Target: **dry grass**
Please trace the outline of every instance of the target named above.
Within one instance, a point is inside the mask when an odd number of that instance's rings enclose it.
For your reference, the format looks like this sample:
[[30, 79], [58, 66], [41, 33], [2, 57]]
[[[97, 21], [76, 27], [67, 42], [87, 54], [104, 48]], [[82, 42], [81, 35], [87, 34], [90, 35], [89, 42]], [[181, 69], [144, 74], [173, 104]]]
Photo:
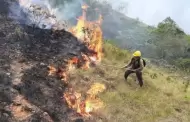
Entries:
[[[189, 88], [184, 92], [185, 86], [183, 79], [168, 77], [172, 75], [160, 68], [153, 66], [145, 69], [143, 73], [144, 81], [144, 87], [140, 88], [136, 81], [135, 75], [130, 76], [126, 82], [123, 76], [125, 70], [120, 69], [126, 62], [130, 56], [128, 52], [115, 49], [116, 48], [109, 44], [106, 44], [105, 47], [106, 50], [104, 59], [100, 65], [87, 71], [79, 71], [71, 76], [74, 80], [78, 82], [77, 87], [81, 91], [85, 92], [85, 86], [87, 87], [94, 82], [99, 82], [105, 84], [107, 88], [106, 92], [102, 93], [100, 96], [106, 105], [105, 109], [101, 111], [103, 112], [108, 121], [115, 122], [170, 122], [168, 121], [177, 122], [190, 122], [190, 102], [189, 95], [190, 97], [190, 92]], [[119, 52], [120, 56], [117, 55]]]

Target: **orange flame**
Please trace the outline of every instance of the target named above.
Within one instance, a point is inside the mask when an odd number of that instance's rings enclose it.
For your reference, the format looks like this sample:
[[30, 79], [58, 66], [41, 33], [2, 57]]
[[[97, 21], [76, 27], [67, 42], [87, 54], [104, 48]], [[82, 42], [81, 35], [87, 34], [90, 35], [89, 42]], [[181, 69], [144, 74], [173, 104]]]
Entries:
[[[84, 42], [89, 49], [97, 53], [89, 56], [90, 55], [81, 54], [83, 60], [79, 59], [80, 58], [74, 57], [68, 61], [68, 69], [72, 69], [74, 65], [75, 65], [79, 66], [82, 61], [82, 65], [83, 64], [81, 68], [84, 69], [88, 69], [90, 68], [90, 64], [93, 63], [100, 62], [102, 59], [102, 31], [100, 25], [101, 27], [102, 21], [102, 16], [100, 15], [98, 20], [93, 22], [90, 22], [86, 20], [86, 11], [88, 7], [87, 5], [83, 5], [82, 7], [83, 11], [83, 15], [81, 16], [77, 19], [78, 21], [76, 26], [70, 29], [70, 32], [77, 37], [80, 41]], [[91, 87], [87, 92], [87, 96], [84, 101], [81, 94], [74, 91], [73, 88], [69, 88], [63, 95], [70, 109], [75, 109], [80, 115], [85, 116], [90, 116], [90, 113], [102, 107], [103, 103], [100, 99], [96, 97], [98, 93], [102, 92], [106, 89], [104, 85], [99, 83], [94, 83]], [[67, 83], [67, 74], [66, 70], [58, 70], [52, 66], [49, 66], [49, 75], [53, 75], [54, 74], [58, 75], [61, 79]]]
[[83, 11], [84, 10], [88, 8], [89, 6], [85, 4], [83, 5], [82, 6]]
[[96, 110], [102, 107], [103, 107], [104, 104], [103, 103], [100, 99], [96, 97], [98, 93], [103, 92], [105, 90], [105, 86], [104, 85], [99, 83], [95, 83], [95, 85], [94, 83], [88, 91], [87, 94], [88, 94], [86, 99], [84, 100], [82, 100], [82, 97], [80, 93], [74, 92], [72, 88], [66, 92], [64, 93], [64, 97], [69, 107], [69, 108], [76, 109], [77, 113], [78, 113], [83, 116], [87, 116], [85, 117], [91, 116], [90, 114], [91, 112]]
[[90, 62], [88, 56], [84, 54], [82, 54], [83, 60], [84, 60], [84, 64], [82, 68], [83, 69], [87, 70], [88, 69], [90, 68]]
[[64, 81], [64, 83], [68, 84], [67, 78], [67, 74], [66, 69], [59, 69], [57, 73], [57, 75], [62, 79], [60, 80]]
[[96, 61], [99, 62], [102, 60], [102, 30], [100, 26], [101, 26], [102, 22], [102, 15], [100, 15], [98, 20], [93, 22], [89, 21], [86, 20], [86, 11], [88, 7], [87, 5], [83, 5], [82, 7], [83, 11], [83, 15], [81, 16], [77, 19], [78, 21], [76, 26], [70, 29], [70, 32], [74, 34], [77, 38], [85, 43], [87, 47], [97, 53], [95, 56], [95, 54], [90, 56], [88, 60], [86, 60], [86, 58], [87, 57], [83, 55], [86, 61], [85, 65], [83, 68], [85, 69], [89, 68], [90, 63], [91, 61], [94, 62]]
[[72, 59], [68, 61], [68, 68], [69, 70], [74, 68], [73, 65], [78, 65], [79, 61], [80, 60], [76, 57], [73, 57]]
[[54, 66], [48, 66], [49, 69], [48, 76], [58, 76], [63, 82], [64, 80], [64, 83], [68, 84], [68, 81], [67, 76], [68, 78], [66, 70], [67, 69], [61, 68], [56, 69]]
[[56, 71], [57, 71], [55, 67], [51, 66], [48, 66], [49, 70], [48, 76], [49, 75], [50, 76], [56, 73]]
[[69, 91], [65, 93], [64, 92], [64, 97], [69, 107], [70, 108], [74, 109], [78, 107], [78, 100], [81, 96], [82, 95], [76, 92], [75, 93], [70, 91]]

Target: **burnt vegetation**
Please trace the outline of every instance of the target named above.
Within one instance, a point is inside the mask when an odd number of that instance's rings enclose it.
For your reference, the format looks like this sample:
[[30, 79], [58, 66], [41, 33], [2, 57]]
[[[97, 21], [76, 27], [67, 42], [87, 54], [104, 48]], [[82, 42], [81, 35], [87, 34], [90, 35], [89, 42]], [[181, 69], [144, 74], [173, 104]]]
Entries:
[[[53, 77], [48, 77], [48, 72], [47, 65], [53, 64], [59, 66], [63, 66], [68, 62], [66, 61], [74, 56], [81, 57], [81, 53], [87, 54], [91, 54], [95, 52], [90, 50], [82, 43], [75, 37], [70, 33], [64, 30], [60, 30], [42, 29], [30, 26], [17, 24], [6, 16], [7, 14], [8, 4], [2, 0], [0, 3], [0, 12], [1, 16], [0, 21], [0, 85], [0, 122], [14, 122], [18, 121], [27, 122], [31, 121], [32, 122], [38, 121], [45, 122], [50, 122], [54, 121], [58, 122], [77, 121], [84, 121], [75, 112], [69, 109], [63, 97], [65, 87], [62, 82], [59, 78]], [[71, 120], [73, 112], [75, 114], [74, 118], [80, 118]]]
[[[189, 79], [179, 79], [184, 76], [179, 74], [179, 78], [174, 78], [173, 73], [169, 74], [159, 65], [155, 65], [158, 61], [156, 60], [154, 65], [151, 65], [148, 61], [148, 68], [144, 70], [145, 82], [145, 86], [143, 89], [137, 90], [137, 85], [133, 82], [136, 78], [130, 78], [128, 82], [123, 82], [123, 71], [117, 68], [128, 62], [131, 54], [126, 50], [122, 50], [112, 45], [110, 41], [104, 43], [104, 48], [106, 48], [104, 54], [106, 58], [103, 60], [101, 65], [84, 72], [79, 70], [76, 75], [70, 77], [70, 80], [77, 81], [73, 83], [77, 88], [85, 93], [88, 88], [83, 86], [90, 86], [90, 83], [98, 81], [103, 82], [107, 87], [107, 92], [100, 97], [108, 104], [107, 111], [101, 111], [94, 113], [94, 117], [88, 118], [87, 120], [83, 118], [73, 110], [69, 108], [62, 94], [66, 91], [66, 87], [61, 79], [55, 76], [48, 76], [48, 66], [51, 65], [62, 68], [66, 65], [68, 60], [75, 56], [80, 59], [83, 60], [81, 53], [88, 55], [95, 54], [95, 52], [89, 49], [72, 34], [64, 30], [42, 29], [35, 26], [21, 25], [12, 20], [7, 17], [8, 11], [8, 3], [2, 0], [0, 2], [0, 122], [82, 122], [84, 121], [95, 122], [99, 120], [104, 122], [109, 121], [136, 121], [141, 122], [154, 121], [162, 119], [165, 121], [189, 121], [189, 106]], [[153, 34], [158, 34], [163, 35], [163, 28], [170, 28], [163, 22], [158, 29], [153, 28]], [[114, 39], [115, 29], [108, 29], [105, 27], [110, 27], [110, 23], [104, 22], [104, 31], [108, 31], [106, 36], [112, 35]], [[178, 64], [184, 68], [189, 67], [189, 59], [182, 58]], [[184, 32], [177, 28], [174, 35], [177, 33], [184, 35]], [[164, 55], [170, 48], [166, 48], [163, 53]], [[164, 43], [158, 43], [159, 47], [166, 44]], [[136, 117], [137, 112], [143, 113]], [[163, 40], [168, 40], [169, 39], [163, 36]], [[62, 69], [58, 69], [58, 73], [60, 73]], [[183, 85], [181, 81], [186, 81]], [[189, 41], [189, 36], [186, 37]], [[187, 94], [184, 99], [184, 94]], [[171, 50], [175, 53], [176, 51]], [[189, 48], [187, 50], [189, 53]]]

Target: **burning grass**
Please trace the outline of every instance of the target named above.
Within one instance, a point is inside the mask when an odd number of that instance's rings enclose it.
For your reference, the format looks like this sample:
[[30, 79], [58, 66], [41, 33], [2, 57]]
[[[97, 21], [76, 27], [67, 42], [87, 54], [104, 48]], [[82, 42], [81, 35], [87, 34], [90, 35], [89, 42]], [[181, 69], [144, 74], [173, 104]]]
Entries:
[[[188, 115], [190, 108], [188, 107], [189, 103], [185, 96], [189, 93], [183, 92], [185, 85], [181, 79], [172, 79], [173, 82], [167, 80], [168, 75], [173, 75], [170, 73], [166, 72], [166, 69], [162, 69], [154, 66], [145, 68], [143, 75], [145, 83], [143, 88], [139, 88], [139, 86], [136, 82], [136, 78], [132, 76], [129, 77], [128, 81], [124, 81], [123, 75], [125, 71], [120, 69], [125, 63], [126, 60], [125, 57], [130, 57], [130, 53], [124, 50], [119, 49], [108, 42], [104, 43], [105, 53], [105, 57], [100, 64], [95, 67], [88, 70], [79, 70], [71, 75], [71, 79], [76, 82], [72, 83], [80, 93], [84, 94], [88, 92], [96, 92], [95, 88], [88, 91], [84, 86], [89, 88], [92, 84], [97, 82], [102, 83], [106, 86], [106, 90], [102, 93], [97, 96], [107, 105], [102, 109], [100, 108], [98, 112], [100, 114], [107, 119], [105, 121], [119, 122], [118, 121], [124, 122], [127, 121], [135, 122], [133, 121], [142, 122], [173, 121], [181, 121], [188, 122], [190, 119]], [[157, 78], [152, 79], [151, 75], [157, 73]], [[112, 58], [110, 55], [117, 50], [117, 53], [114, 54]], [[124, 56], [122, 55], [118, 56], [117, 54], [125, 54]], [[115, 57], [119, 57], [120, 61]], [[114, 59], [111, 62], [110, 59]], [[129, 58], [126, 59], [129, 60]]]
[[[105, 86], [104, 85], [99, 83], [94, 83], [96, 84], [93, 84], [89, 90], [88, 90], [85, 98], [81, 95], [83, 94], [74, 91], [73, 88], [68, 88], [68, 89], [64, 94], [64, 99], [65, 97], [67, 104], [68, 102], [69, 107], [75, 110], [81, 115], [85, 117], [88, 117], [92, 115], [90, 113], [97, 110], [98, 109], [104, 106], [103, 102], [97, 97], [97, 96], [99, 92], [103, 92], [105, 90]], [[98, 91], [95, 93], [96, 92], [92, 92], [92, 90], [94, 91]]]
[[[82, 6], [83, 11], [83, 15], [78, 18], [78, 22], [76, 26], [70, 29], [70, 32], [73, 34], [91, 50], [93, 50], [95, 53], [91, 55], [87, 55], [83, 53], [81, 53], [81, 59], [77, 57], [74, 57], [69, 60], [68, 60], [67, 64], [64, 68], [60, 67], [56, 68], [53, 66], [48, 66], [49, 70], [48, 76], [56, 76], [60, 78], [64, 83], [65, 84], [69, 85], [68, 78], [67, 79], [69, 71], [75, 68], [80, 68], [84, 70], [89, 70], [90, 66], [94, 65], [102, 60], [102, 31], [100, 26], [101, 26], [102, 19], [101, 14], [99, 20], [92, 22], [86, 20], [86, 9], [88, 8], [87, 4]], [[85, 117], [87, 117], [91, 116], [91, 112], [95, 111], [100, 108], [103, 107], [103, 103], [97, 96], [98, 92], [102, 92], [106, 89], [104, 85], [99, 83], [95, 83], [95, 84], [91, 86], [86, 95], [84, 95], [75, 91], [72, 87], [68, 88], [64, 94], [65, 95], [63, 95], [69, 107], [70, 108], [75, 110], [81, 115]]]
[[[92, 113], [103, 107], [106, 102], [106, 109], [101, 112], [105, 116], [110, 116], [105, 118], [109, 121], [147, 121], [154, 121], [160, 118], [165, 118], [169, 116], [173, 116], [176, 117], [175, 109], [172, 108], [175, 106], [180, 107], [178, 103], [179, 102], [183, 103], [183, 101], [178, 101], [178, 97], [170, 98], [162, 92], [158, 93], [155, 89], [160, 89], [163, 87], [162, 85], [158, 86], [150, 81], [152, 81], [147, 74], [143, 77], [146, 79], [145, 86], [141, 89], [137, 89], [138, 85], [134, 85], [132, 82], [133, 78], [130, 77], [127, 83], [123, 82], [123, 75], [124, 71], [118, 69], [121, 67], [128, 61], [130, 57], [128, 51], [120, 49], [107, 42], [104, 44], [105, 52], [104, 54], [105, 58], [101, 64], [95, 65], [102, 60], [102, 34], [100, 26], [101, 24], [101, 15], [98, 21], [94, 22], [90, 22], [86, 21], [86, 13], [87, 6], [82, 6], [83, 10], [83, 16], [79, 17], [77, 25], [70, 30], [78, 39], [85, 43], [88, 48], [96, 52], [96, 54], [90, 55], [81, 54], [83, 58], [74, 57], [68, 60], [67, 66], [65, 71], [69, 73], [73, 71], [73, 69], [78, 68], [83, 69], [81, 72], [82, 77], [77, 76], [72, 79], [73, 75], [79, 75], [80, 73], [75, 73], [71, 75], [72, 81], [67, 82], [70, 86], [64, 94], [64, 97], [69, 107], [84, 117], [90, 117]], [[51, 67], [49, 74], [56, 73], [57, 70]], [[176, 94], [179, 94], [179, 87], [176, 90]], [[103, 92], [106, 88], [106, 91], [100, 95], [98, 95], [99, 92]], [[97, 66], [91, 69], [90, 70], [92, 64]], [[140, 112], [141, 113], [137, 118], [136, 114]], [[146, 70], [146, 74], [147, 73], [151, 72]], [[163, 98], [166, 103], [162, 102]], [[186, 115], [187, 111], [182, 114]], [[97, 81], [102, 81], [99, 83], [95, 82]], [[82, 88], [86, 90], [80, 91]], [[178, 86], [183, 85], [178, 83]], [[84, 82], [80, 80], [82, 78]], [[70, 87], [73, 85], [75, 87]], [[174, 103], [171, 101], [175, 101]], [[72, 82], [75, 81], [75, 83]], [[148, 94], [151, 93], [151, 95]]]
[[[124, 70], [119, 69], [129, 60], [131, 55], [128, 51], [119, 49], [107, 42], [102, 45], [102, 34], [100, 27], [101, 23], [101, 15], [98, 21], [93, 22], [89, 22], [84, 19], [83, 16], [78, 19], [80, 23], [76, 25], [76, 27], [71, 28], [71, 32], [80, 39], [80, 41], [86, 44], [87, 48], [92, 50], [97, 53], [86, 54], [81, 47], [81, 43], [78, 43], [77, 39], [67, 32], [63, 30], [57, 31], [38, 29], [26, 26], [25, 27], [30, 29], [19, 30], [21, 31], [19, 38], [14, 38], [13, 34], [7, 34], [6, 39], [2, 38], [2, 43], [0, 47], [1, 70], [0, 74], [1, 78], [0, 87], [0, 116], [0, 122], [8, 121], [15, 122], [19, 120], [28, 121], [42, 121], [49, 122], [53, 121], [60, 122], [67, 122], [70, 120], [76, 121], [75, 116], [79, 116], [79, 120], [95, 117], [94, 121], [113, 122], [123, 121], [140, 122], [178, 121], [189, 122], [190, 109], [189, 106], [189, 91], [181, 79], [167, 78], [171, 75], [164, 69], [156, 67], [147, 67], [144, 72], [143, 76], [145, 80], [145, 86], [138, 89], [139, 85], [135, 83], [135, 78], [129, 76], [129, 80], [126, 83], [123, 78]], [[16, 76], [12, 77], [12, 72], [18, 71], [17, 70], [12, 70], [10, 64], [15, 65], [14, 69], [16, 69], [24, 62], [28, 65], [32, 63], [31, 67], [26, 69], [27, 66], [23, 65], [21, 73], [15, 73]], [[0, 29], [12, 33], [14, 26], [8, 27]], [[15, 79], [18, 75], [21, 80], [18, 84], [13, 84]], [[104, 59], [102, 55], [102, 46], [105, 48]], [[18, 98], [19, 94], [23, 96], [24, 101]], [[25, 101], [31, 106], [24, 105]], [[19, 62], [22, 58], [26, 61]], [[18, 63], [12, 63], [17, 59]], [[48, 66], [49, 72], [46, 71]], [[83, 29], [80, 28], [82, 24]], [[5, 25], [11, 25], [10, 23]], [[153, 78], [152, 76], [158, 76]]]
[[78, 21], [76, 26], [70, 29], [70, 32], [74, 34], [76, 37], [87, 45], [89, 49], [93, 50], [97, 53], [88, 57], [87, 57], [83, 54], [82, 53], [84, 60], [85, 58], [86, 62], [91, 59], [95, 59], [95, 61], [101, 61], [102, 57], [102, 31], [101, 26], [102, 22], [102, 18], [101, 14], [98, 20], [93, 22], [89, 21], [86, 20], [86, 11], [88, 7], [87, 5], [83, 5], [82, 7], [83, 11], [83, 15], [81, 16], [77, 19]]

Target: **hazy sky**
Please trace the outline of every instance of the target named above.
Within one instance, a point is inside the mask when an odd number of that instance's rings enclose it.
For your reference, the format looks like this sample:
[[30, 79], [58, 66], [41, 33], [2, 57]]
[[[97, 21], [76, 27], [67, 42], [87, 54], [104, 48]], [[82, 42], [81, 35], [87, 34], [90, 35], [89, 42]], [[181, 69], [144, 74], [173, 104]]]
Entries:
[[190, 0], [109, 0], [112, 4], [115, 9], [118, 9], [118, 6], [122, 5], [123, 6], [127, 8], [126, 12], [125, 12], [129, 17], [136, 18], [138, 17], [140, 20], [150, 25], [157, 25], [157, 23], [161, 21], [167, 17], [168, 16], [169, 16], [176, 21], [179, 26], [186, 32], [190, 34]]

